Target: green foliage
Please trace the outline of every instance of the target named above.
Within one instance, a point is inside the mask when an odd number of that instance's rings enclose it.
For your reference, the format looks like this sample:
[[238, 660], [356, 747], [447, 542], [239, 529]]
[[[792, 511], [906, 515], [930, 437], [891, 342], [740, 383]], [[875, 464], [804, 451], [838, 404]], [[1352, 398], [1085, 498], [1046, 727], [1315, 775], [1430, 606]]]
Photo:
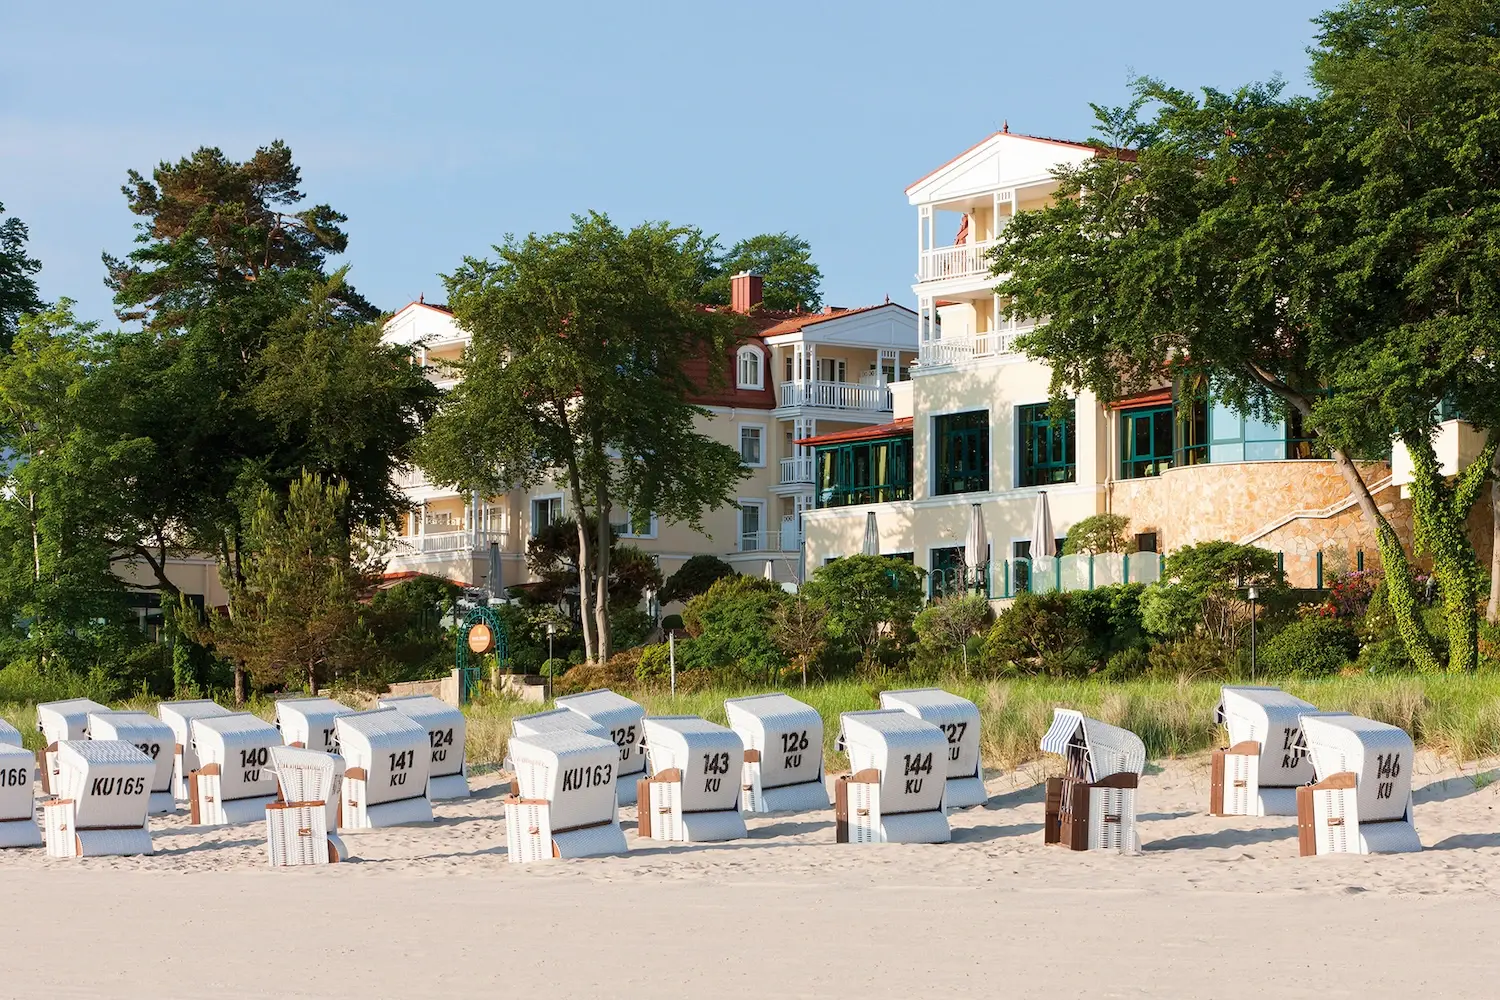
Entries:
[[1078, 521], [1070, 528], [1063, 547], [1063, 555], [1109, 553], [1130, 553], [1135, 551], [1135, 543], [1128, 533], [1129, 519], [1122, 515], [1104, 513], [1090, 516]]
[[569, 664], [561, 658], [553, 658], [543, 661], [536, 673], [541, 676], [555, 678], [559, 677], [569, 669]]
[[716, 581], [736, 573], [728, 563], [712, 555], [700, 554], [691, 557], [676, 571], [667, 578], [660, 593], [660, 603], [686, 602], [704, 592]]
[[[719, 305], [730, 305], [731, 277], [745, 271], [763, 277], [763, 299], [766, 309], [787, 311], [813, 311], [821, 306], [821, 271], [812, 259], [810, 244], [800, 237], [783, 232], [776, 234], [764, 234], [738, 241], [724, 254], [713, 253], [708, 263], [709, 275], [700, 293], [703, 303]], [[710, 245], [717, 251], [717, 241], [713, 240]]]
[[[984, 667], [991, 673], [1044, 673], [1054, 676], [1084, 675], [1105, 668], [1116, 654], [1146, 647], [1140, 610], [1143, 587], [1137, 583], [1074, 592], [1022, 593], [997, 617], [985, 640], [982, 654]], [[1122, 660], [1117, 666], [1128, 669], [1130, 661]]]
[[[603, 660], [611, 649], [607, 601], [599, 581], [610, 579], [609, 525], [618, 513], [651, 511], [664, 521], [700, 527], [703, 511], [732, 504], [736, 485], [746, 474], [737, 451], [698, 431], [696, 420], [705, 413], [688, 398], [704, 388], [689, 376], [699, 358], [723, 358], [739, 334], [743, 317], [698, 306], [707, 242], [694, 230], [651, 222], [625, 232], [603, 215], [578, 216], [569, 232], [505, 239], [491, 259], [469, 258], [446, 279], [451, 308], [474, 339], [459, 369], [464, 378], [448, 395], [422, 441], [421, 462], [434, 481], [493, 495], [546, 482], [564, 486], [572, 513], [595, 530], [579, 532], [579, 597], [586, 649]], [[721, 379], [720, 366], [708, 366]]]
[[4, 205], [0, 202], [0, 353], [8, 352], [16, 332], [19, 319], [22, 314], [39, 312], [45, 309], [33, 276], [41, 269], [40, 261], [27, 255], [26, 246], [29, 234], [27, 226], [17, 217], [4, 217]]
[[818, 662], [828, 642], [827, 618], [828, 614], [825, 604], [800, 592], [782, 600], [773, 613], [772, 640], [785, 657], [800, 673], [803, 685], [807, 684], [810, 665]]
[[827, 610], [827, 631], [832, 641], [846, 643], [856, 649], [866, 664], [873, 662], [877, 645], [884, 642], [899, 650], [913, 639], [912, 623], [924, 602], [923, 571], [907, 561], [878, 556], [855, 555], [841, 558], [818, 568], [801, 590], [808, 599], [820, 602]]
[[[263, 686], [301, 687], [310, 693], [336, 681], [354, 679], [374, 661], [376, 646], [363, 616], [360, 598], [374, 580], [369, 554], [353, 541], [345, 528], [348, 490], [340, 483], [329, 484], [317, 475], [307, 474], [294, 483], [284, 504], [269, 488], [263, 488], [251, 524], [245, 585], [230, 584], [229, 613], [215, 612], [203, 623], [186, 630], [191, 638], [215, 649]], [[237, 701], [243, 700], [243, 690], [236, 690]]]
[[1359, 639], [1348, 623], [1333, 618], [1309, 615], [1292, 621], [1266, 641], [1258, 650], [1258, 661], [1270, 675], [1304, 674], [1309, 675], [1336, 673], [1357, 657], [1360, 651]]
[[717, 581], [703, 594], [689, 601], [682, 617], [692, 641], [683, 645], [679, 652], [685, 667], [739, 672], [745, 676], [769, 677], [785, 665], [785, 660], [771, 637], [775, 611], [787, 596], [774, 582], [755, 576], [734, 576]]
[[956, 650], [960, 652], [963, 663], [967, 666], [969, 640], [984, 631], [991, 621], [993, 616], [988, 600], [980, 594], [965, 594], [934, 601], [928, 604], [914, 619], [913, 628], [922, 646], [930, 653], [951, 655]]
[[677, 614], [663, 616], [660, 625], [664, 632], [679, 631], [685, 631], [685, 624], [682, 616]]
[[453, 666], [452, 638], [442, 622], [451, 615], [461, 590], [449, 581], [431, 576], [419, 576], [376, 591], [365, 612], [365, 619], [386, 666], [382, 679], [390, 683], [444, 676]]
[[1272, 551], [1220, 540], [1179, 548], [1167, 557], [1163, 578], [1146, 589], [1140, 600], [1141, 619], [1146, 630], [1165, 639], [1179, 639], [1194, 635], [1205, 635], [1224, 648], [1236, 648], [1250, 621], [1250, 608], [1245, 595], [1251, 585], [1258, 589], [1258, 603], [1263, 612], [1273, 615], [1284, 612], [1290, 603], [1290, 594]]
[[631, 648], [641, 645], [655, 628], [655, 622], [649, 613], [636, 606], [627, 606], [611, 610], [611, 632], [616, 642], [623, 648]]
[[653, 685], [669, 681], [671, 670], [671, 651], [665, 642], [644, 647], [640, 652], [640, 658], [636, 666], [635, 676], [637, 680], [644, 684]]

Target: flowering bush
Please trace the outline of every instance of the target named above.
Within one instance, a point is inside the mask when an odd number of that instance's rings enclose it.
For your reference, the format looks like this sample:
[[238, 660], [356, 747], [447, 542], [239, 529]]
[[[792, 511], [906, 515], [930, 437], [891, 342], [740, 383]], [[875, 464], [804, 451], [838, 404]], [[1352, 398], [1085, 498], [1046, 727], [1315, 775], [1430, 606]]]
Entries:
[[1319, 616], [1349, 621], [1363, 618], [1374, 594], [1382, 581], [1382, 576], [1376, 571], [1358, 570], [1333, 578], [1326, 601], [1317, 608]]

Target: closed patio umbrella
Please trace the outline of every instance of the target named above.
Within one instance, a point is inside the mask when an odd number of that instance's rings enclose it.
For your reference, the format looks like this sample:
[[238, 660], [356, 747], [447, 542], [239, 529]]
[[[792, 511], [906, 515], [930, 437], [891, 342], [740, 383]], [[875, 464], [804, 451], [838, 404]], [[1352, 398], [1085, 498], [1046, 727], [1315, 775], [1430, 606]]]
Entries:
[[976, 503], [971, 505], [971, 515], [966, 538], [964, 557], [967, 573], [971, 575], [973, 585], [977, 588], [983, 584], [983, 567], [988, 561], [987, 541], [981, 504]]
[[876, 556], [880, 555], [879, 536], [875, 511], [869, 511], [867, 514], [862, 553], [865, 555]]
[[1046, 491], [1038, 492], [1030, 541], [1031, 558], [1049, 557], [1055, 555], [1055, 538]]

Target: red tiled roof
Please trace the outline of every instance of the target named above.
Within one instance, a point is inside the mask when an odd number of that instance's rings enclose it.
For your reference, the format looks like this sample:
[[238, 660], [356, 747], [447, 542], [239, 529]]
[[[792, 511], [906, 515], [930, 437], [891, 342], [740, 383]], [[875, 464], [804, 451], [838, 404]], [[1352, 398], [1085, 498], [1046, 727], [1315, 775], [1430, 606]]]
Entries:
[[[1082, 142], [1039, 136], [1034, 136], [1003, 130], [992, 133], [943, 164], [914, 181], [905, 188], [906, 193], [974, 150], [999, 135], [1007, 135], [1015, 138], [1073, 148], [1099, 151], [1098, 147]], [[1115, 150], [1116, 153], [1127, 159], [1135, 159], [1135, 152], [1130, 150]]]
[[913, 418], [905, 417], [890, 423], [835, 432], [797, 440], [795, 443], [801, 445], [828, 445], [903, 436], [913, 433]]
[[799, 331], [816, 324], [859, 314], [892, 306], [914, 314], [914, 311], [898, 303], [887, 302], [877, 304], [845, 309], [836, 309], [831, 312], [823, 312], [791, 315], [757, 332], [758, 336], [765, 338]]
[[1124, 397], [1109, 404], [1108, 408], [1114, 410], [1130, 409], [1151, 406], [1158, 406], [1173, 403], [1173, 389], [1169, 386], [1158, 389], [1150, 390]]

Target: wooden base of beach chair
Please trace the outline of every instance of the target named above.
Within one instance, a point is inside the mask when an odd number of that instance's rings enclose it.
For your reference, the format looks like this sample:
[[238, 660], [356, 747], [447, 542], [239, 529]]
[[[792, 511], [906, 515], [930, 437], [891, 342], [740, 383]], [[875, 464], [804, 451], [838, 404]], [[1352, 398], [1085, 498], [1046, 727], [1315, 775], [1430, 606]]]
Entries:
[[719, 842], [747, 837], [748, 832], [740, 810], [724, 810], [685, 812], [682, 808], [682, 775], [679, 769], [671, 768], [637, 782], [638, 835], [649, 839], [678, 842]]
[[1109, 776], [1096, 784], [1073, 778], [1054, 777], [1047, 780], [1044, 819], [1044, 843], [1077, 851], [1092, 850], [1131, 851], [1139, 848], [1135, 827], [1135, 793], [1138, 786], [1138, 775], [1126, 772]]
[[892, 814], [886, 814], [881, 811], [880, 772], [876, 769], [867, 769], [854, 774], [838, 776], [835, 786], [835, 833], [837, 843], [944, 843], [951, 840], [951, 832], [944, 809]]

